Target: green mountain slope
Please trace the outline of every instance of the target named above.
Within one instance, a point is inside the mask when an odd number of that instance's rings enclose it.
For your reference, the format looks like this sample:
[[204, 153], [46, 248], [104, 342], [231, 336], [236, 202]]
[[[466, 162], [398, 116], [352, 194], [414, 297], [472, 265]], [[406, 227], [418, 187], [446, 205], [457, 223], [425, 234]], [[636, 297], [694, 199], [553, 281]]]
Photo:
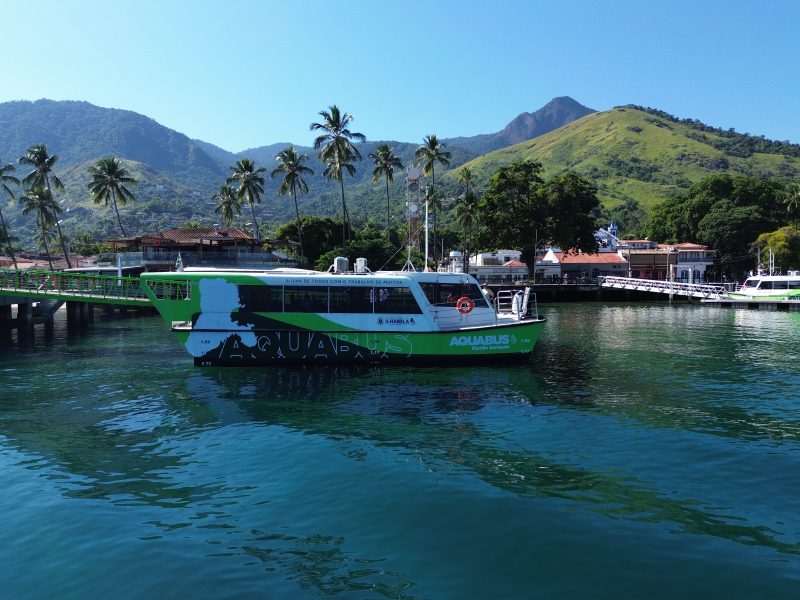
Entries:
[[50, 153], [59, 155], [58, 170], [111, 155], [143, 163], [187, 186], [195, 189], [207, 187], [225, 174], [220, 165], [199, 146], [186, 136], [163, 126], [152, 119], [130, 111], [98, 107], [86, 102], [40, 100], [33, 102], [23, 101], [0, 103], [0, 160], [11, 162], [22, 156], [27, 148], [35, 144], [45, 143]]
[[[612, 110], [591, 114], [540, 137], [481, 156], [467, 163], [484, 186], [495, 171], [502, 166], [521, 159], [538, 160], [544, 165], [546, 177], [570, 170], [586, 176], [597, 184], [600, 198], [606, 206], [612, 207], [631, 198], [648, 207], [652, 207], [676, 192], [715, 172], [724, 171], [760, 177], [775, 177], [782, 181], [796, 179], [800, 173], [800, 158], [779, 153], [744, 152], [725, 135], [695, 122], [682, 122], [660, 114], [630, 107], [619, 107]], [[452, 186], [458, 173], [456, 169], [447, 175], [447, 183]], [[754, 140], [760, 140], [749, 136], [737, 136]]]

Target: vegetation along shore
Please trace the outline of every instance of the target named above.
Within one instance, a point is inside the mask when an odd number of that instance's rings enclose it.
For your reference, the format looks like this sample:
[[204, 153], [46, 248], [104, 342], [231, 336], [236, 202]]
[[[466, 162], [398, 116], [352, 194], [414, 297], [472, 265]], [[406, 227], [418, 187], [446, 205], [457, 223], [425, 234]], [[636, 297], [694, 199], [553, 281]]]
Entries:
[[[156, 233], [170, 227], [235, 226], [252, 233], [260, 246], [282, 250], [301, 264], [325, 269], [336, 255], [367, 257], [372, 267], [401, 267], [407, 259], [405, 247], [413, 239], [415, 263], [422, 264], [418, 219], [427, 204], [430, 215], [430, 252], [433, 262], [443, 260], [452, 249], [468, 255], [500, 248], [516, 248], [531, 272], [538, 252], [549, 246], [591, 252], [596, 250], [595, 229], [616, 220], [620, 238], [699, 243], [715, 250], [714, 276], [736, 277], [759, 266], [763, 252], [772, 249], [778, 270], [800, 267], [800, 145], [707, 126], [693, 119], [678, 119], [662, 111], [631, 105], [598, 112], [562, 96], [534, 112], [520, 114], [498, 133], [443, 139], [432, 133], [416, 143], [367, 139], [352, 115], [333, 103], [308, 119], [314, 142], [310, 148], [286, 142], [233, 153], [166, 128], [140, 114], [70, 101], [7, 102], [0, 105], [0, 251], [6, 266], [15, 266], [18, 253], [39, 251], [48, 263], [51, 256], [83, 255], [104, 255], [112, 250], [106, 241]], [[409, 177], [418, 172], [416, 197], [409, 190]]]

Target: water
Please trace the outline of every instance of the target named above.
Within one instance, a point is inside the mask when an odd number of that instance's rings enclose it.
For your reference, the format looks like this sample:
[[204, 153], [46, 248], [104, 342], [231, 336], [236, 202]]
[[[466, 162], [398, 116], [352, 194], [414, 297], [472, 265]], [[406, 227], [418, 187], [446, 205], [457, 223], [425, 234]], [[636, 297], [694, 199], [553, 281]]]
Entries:
[[158, 317], [97, 321], [88, 335], [70, 336], [61, 320], [48, 340], [41, 330], [29, 346], [0, 349], [0, 596], [11, 598], [535, 598], [540, 597], [797, 598], [800, 587], [800, 314], [727, 310], [700, 306], [564, 304], [543, 309], [549, 319], [531, 364], [504, 367], [428, 368], [201, 369], [194, 367]]

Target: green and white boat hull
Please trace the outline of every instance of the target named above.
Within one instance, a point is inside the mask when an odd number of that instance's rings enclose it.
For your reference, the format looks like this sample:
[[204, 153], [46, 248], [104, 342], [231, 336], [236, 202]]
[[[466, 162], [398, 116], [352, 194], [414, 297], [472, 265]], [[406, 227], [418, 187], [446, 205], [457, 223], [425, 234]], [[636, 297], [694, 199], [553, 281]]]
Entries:
[[[432, 273], [372, 274], [356, 277], [351, 274], [336, 277], [323, 273], [235, 273], [183, 272], [142, 274], [142, 287], [198, 365], [238, 365], [245, 366], [296, 363], [407, 363], [416, 362], [457, 363], [523, 359], [530, 355], [541, 333], [543, 319], [498, 314], [482, 297], [476, 297], [469, 311], [459, 311], [454, 303], [431, 303], [419, 283], [429, 285], [428, 293], [440, 286], [462, 285], [458, 289], [480, 296], [476, 281], [465, 274], [451, 280]], [[325, 311], [290, 310], [289, 296], [299, 289], [309, 290], [316, 300], [328, 298]], [[334, 298], [343, 290], [358, 292], [369, 301], [356, 312], [333, 306]], [[253, 293], [280, 297], [279, 310], [253, 311]], [[402, 299], [404, 304], [395, 312], [391, 303], [394, 297]], [[387, 304], [380, 304], [385, 294]]]

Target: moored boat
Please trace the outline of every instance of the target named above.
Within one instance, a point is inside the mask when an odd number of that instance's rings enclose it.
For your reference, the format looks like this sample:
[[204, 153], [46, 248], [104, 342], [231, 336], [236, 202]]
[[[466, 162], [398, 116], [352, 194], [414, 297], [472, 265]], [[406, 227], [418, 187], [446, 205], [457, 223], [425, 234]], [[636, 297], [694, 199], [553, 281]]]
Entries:
[[726, 293], [725, 297], [735, 300], [766, 300], [770, 301], [787, 300], [800, 300], [800, 271], [792, 271], [787, 275], [756, 275], [749, 277], [738, 290]]
[[156, 309], [169, 324], [198, 365], [254, 365], [296, 362], [311, 363], [343, 362], [366, 363], [399, 362], [475, 362], [526, 358], [532, 351], [545, 321], [537, 315], [535, 296], [527, 290], [500, 291], [492, 303], [487, 300], [474, 277], [466, 274], [410, 271], [370, 272], [362, 262], [357, 272], [348, 272], [340, 266], [347, 262], [337, 258], [337, 267], [325, 272], [297, 269], [278, 269], [267, 271], [192, 269], [180, 272], [142, 274], [140, 283]]

